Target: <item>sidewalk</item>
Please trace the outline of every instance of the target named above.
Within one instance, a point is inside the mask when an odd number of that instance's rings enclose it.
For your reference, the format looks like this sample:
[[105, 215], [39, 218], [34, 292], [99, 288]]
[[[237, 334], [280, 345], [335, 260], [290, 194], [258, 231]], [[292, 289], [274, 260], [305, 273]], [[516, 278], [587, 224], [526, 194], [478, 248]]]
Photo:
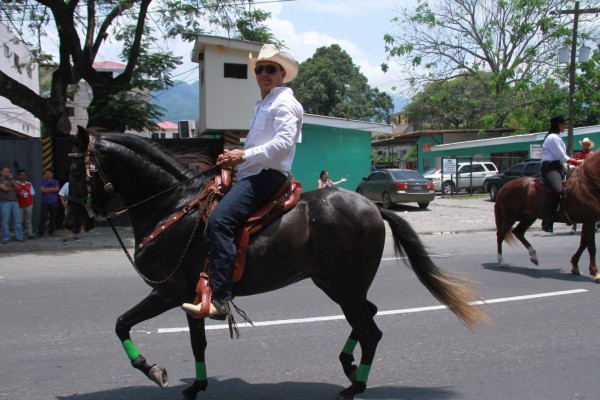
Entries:
[[[419, 234], [446, 234], [485, 231], [495, 231], [493, 204], [488, 198], [478, 197], [473, 198], [467, 197], [442, 198], [438, 196], [427, 209], [421, 210], [416, 204], [396, 205], [393, 210], [406, 219]], [[49, 252], [75, 251], [101, 249], [119, 249], [120, 245], [112, 230], [109, 226], [97, 227], [89, 232], [80, 234], [81, 241], [77, 242], [73, 240], [71, 234], [66, 244], [62, 244], [62, 229], [57, 229], [53, 238], [46, 236], [41, 238], [19, 242], [12, 241], [0, 246], [0, 258], [3, 254], [12, 253]], [[134, 244], [132, 227], [116, 227], [127, 247], [131, 250]], [[536, 230], [536, 225], [531, 228]]]

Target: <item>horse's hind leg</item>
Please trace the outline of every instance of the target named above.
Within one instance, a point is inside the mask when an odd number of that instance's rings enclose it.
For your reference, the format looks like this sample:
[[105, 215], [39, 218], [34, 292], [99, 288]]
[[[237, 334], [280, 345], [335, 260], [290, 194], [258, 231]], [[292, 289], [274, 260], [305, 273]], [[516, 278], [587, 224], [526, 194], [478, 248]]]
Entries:
[[573, 256], [571, 260], [572, 265], [576, 265], [578, 262], [580, 256], [583, 251], [582, 247], [585, 248], [586, 246], [589, 254], [589, 271], [591, 276], [593, 276], [595, 283], [600, 283], [600, 274], [598, 271], [596, 264], [596, 260], [595, 227], [595, 223], [587, 222], [583, 224], [582, 231], [582, 236], [579, 249], [577, 251]]
[[[353, 299], [348, 301], [341, 301], [340, 304], [346, 318], [352, 328], [352, 333], [349, 340], [358, 340], [362, 351], [360, 363], [356, 371], [351, 371], [349, 378], [353, 377], [351, 386], [341, 391], [336, 399], [340, 400], [353, 399], [355, 395], [365, 391], [370, 370], [375, 354], [378, 343], [382, 337], [382, 333], [378, 328], [373, 319], [373, 305], [365, 299], [358, 300]], [[348, 294], [352, 297], [352, 292]]]
[[572, 267], [571, 272], [574, 275], [581, 275], [581, 273], [578, 264], [580, 258], [587, 246], [586, 241], [586, 233], [585, 229], [582, 229], [582, 233], [580, 239], [580, 243], [578, 248], [571, 258], [570, 262]]
[[[339, 359], [342, 365], [345, 374], [351, 382], [354, 382], [356, 378], [356, 374], [358, 367], [354, 363], [354, 356], [353, 354], [357, 344], [358, 344], [358, 334], [354, 328], [351, 333], [346, 342], [346, 343], [339, 356]], [[377, 312], [377, 308], [374, 304], [367, 300], [368, 305], [372, 316], [375, 316]]]
[[149, 365], [144, 357], [139, 352], [131, 340], [130, 333], [132, 327], [144, 321], [155, 317], [179, 305], [180, 301], [165, 297], [158, 292], [153, 290], [150, 294], [134, 307], [126, 312], [117, 319], [116, 326], [116, 333], [120, 340], [126, 353], [132, 364], [132, 366], [144, 373], [148, 378], [156, 383], [162, 388], [168, 387], [168, 375], [166, 369], [160, 367], [156, 365]]
[[512, 232], [517, 239], [521, 242], [528, 251], [530, 256], [530, 261], [537, 266], [539, 262], [537, 256], [536, 250], [531, 244], [525, 237], [525, 233], [537, 219], [534, 217], [524, 217], [517, 225]]

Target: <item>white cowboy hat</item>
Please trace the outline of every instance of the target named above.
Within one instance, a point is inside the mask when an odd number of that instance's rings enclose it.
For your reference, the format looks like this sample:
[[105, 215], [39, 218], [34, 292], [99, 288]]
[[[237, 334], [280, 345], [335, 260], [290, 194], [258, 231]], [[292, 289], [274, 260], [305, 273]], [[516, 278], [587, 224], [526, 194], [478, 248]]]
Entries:
[[595, 146], [594, 142], [588, 138], [587, 137], [582, 140], [578, 142], [580, 143], [578, 144], [583, 145], [583, 143], [588, 143], [590, 146], [590, 148]]
[[259, 53], [257, 58], [253, 58], [251, 52], [249, 55], [249, 62], [251, 69], [251, 73], [255, 78], [254, 68], [259, 61], [269, 61], [274, 62], [282, 66], [286, 73], [283, 81], [284, 83], [289, 82], [297, 76], [299, 67], [298, 62], [288, 53], [279, 51], [277, 47], [273, 44], [264, 44]]

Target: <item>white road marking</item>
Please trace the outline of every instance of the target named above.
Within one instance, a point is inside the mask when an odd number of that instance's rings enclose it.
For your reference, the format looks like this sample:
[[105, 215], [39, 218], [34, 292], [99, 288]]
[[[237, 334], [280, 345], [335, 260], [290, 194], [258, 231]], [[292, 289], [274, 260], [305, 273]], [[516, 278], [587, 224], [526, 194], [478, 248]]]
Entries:
[[[585, 289], [576, 289], [572, 290], [559, 291], [535, 294], [485, 300], [474, 302], [474, 304], [482, 305], [520, 301], [565, 295], [585, 293], [589, 291]], [[346, 319], [344, 315], [305, 318], [257, 322], [254, 323], [254, 327], [274, 326], [281, 325], [296, 324], [342, 320]], [[447, 307], [442, 304], [437, 306], [421, 307], [415, 308], [384, 311], [379, 311], [376, 317], [403, 314], [431, 311], [446, 309]], [[177, 328], [159, 328], [156, 333], [172, 333], [185, 332], [189, 331], [189, 327], [179, 327]], [[218, 330], [229, 329], [228, 324], [221, 324], [219, 325], [206, 325], [205, 330]], [[246, 323], [240, 323], [237, 327], [251, 327]]]
[[[386, 261], [405, 260], [409, 258], [405, 256], [400, 256], [402, 257], [386, 257], [381, 259], [381, 261]], [[454, 256], [451, 254], [430, 254], [430, 258], [434, 259], [437, 258], [448, 258]]]

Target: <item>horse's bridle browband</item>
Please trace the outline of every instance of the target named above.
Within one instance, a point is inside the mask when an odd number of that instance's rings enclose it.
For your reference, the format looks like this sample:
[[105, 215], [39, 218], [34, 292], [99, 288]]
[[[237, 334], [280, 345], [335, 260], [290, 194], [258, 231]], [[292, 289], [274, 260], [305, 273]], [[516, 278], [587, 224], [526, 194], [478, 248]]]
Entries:
[[94, 177], [96, 173], [99, 175], [103, 183], [103, 188], [109, 195], [114, 196], [114, 187], [100, 167], [98, 161], [92, 148], [96, 137], [90, 134], [88, 146], [85, 153], [69, 153], [68, 156], [72, 158], [84, 158], [86, 181], [86, 197], [82, 199], [70, 195], [66, 196], [66, 200], [76, 202], [83, 205], [89, 217], [99, 221], [104, 221], [112, 217], [120, 215], [127, 212], [127, 207], [109, 214], [106, 210], [102, 215], [93, 209], [93, 201], [92, 192], [94, 184]]

